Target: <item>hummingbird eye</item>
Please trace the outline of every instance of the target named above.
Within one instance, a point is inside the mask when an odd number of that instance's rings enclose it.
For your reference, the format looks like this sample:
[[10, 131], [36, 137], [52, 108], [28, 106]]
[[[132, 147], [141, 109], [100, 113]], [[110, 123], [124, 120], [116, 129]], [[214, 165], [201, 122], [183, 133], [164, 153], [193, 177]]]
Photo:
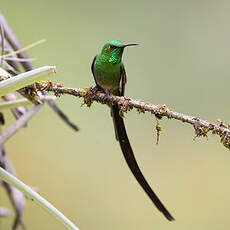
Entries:
[[116, 49], [117, 47], [113, 45], [111, 45], [108, 47], [112, 50]]

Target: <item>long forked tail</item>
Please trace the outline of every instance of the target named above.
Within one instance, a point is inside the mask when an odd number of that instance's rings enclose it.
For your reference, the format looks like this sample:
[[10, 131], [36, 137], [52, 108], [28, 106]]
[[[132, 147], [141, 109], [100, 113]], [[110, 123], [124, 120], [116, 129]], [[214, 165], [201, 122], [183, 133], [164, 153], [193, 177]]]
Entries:
[[114, 125], [116, 138], [118, 139], [119, 143], [125, 159], [131, 171], [135, 177], [138, 182], [158, 209], [169, 221], [173, 221], [174, 219], [172, 216], [151, 188], [146, 180], [143, 175], [138, 165], [131, 147], [126, 131], [123, 119], [119, 114], [119, 109], [117, 105], [113, 105], [111, 108], [111, 114], [113, 118]]

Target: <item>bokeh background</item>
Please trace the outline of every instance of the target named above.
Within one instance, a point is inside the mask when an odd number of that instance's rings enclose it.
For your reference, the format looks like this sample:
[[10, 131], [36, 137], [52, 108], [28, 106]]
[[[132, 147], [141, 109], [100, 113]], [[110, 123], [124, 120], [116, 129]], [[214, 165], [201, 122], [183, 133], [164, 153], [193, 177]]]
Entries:
[[[176, 219], [174, 223], [169, 223], [156, 209], [132, 176], [124, 160], [118, 144], [115, 140], [109, 109], [105, 106], [95, 103], [90, 109], [85, 106], [81, 107], [82, 99], [74, 98], [70, 96], [63, 96], [55, 102], [80, 126], [81, 132], [75, 133], [62, 122], [47, 106], [40, 111], [39, 115], [32, 119], [27, 128], [22, 130], [5, 144], [20, 179], [30, 185], [38, 188], [39, 192], [75, 223], [82, 230], [120, 229], [133, 230], [139, 229], [178, 230], [217, 230], [230, 228], [229, 214], [230, 210], [230, 151], [224, 148], [217, 137], [209, 135], [208, 141], [204, 138], [193, 141], [194, 132], [191, 126], [172, 120], [163, 119], [160, 123], [163, 128], [160, 144], [156, 147], [155, 118], [149, 114], [139, 114], [134, 111], [127, 113], [125, 120], [132, 145], [141, 168], [148, 181]], [[230, 122], [230, 105], [229, 101], [230, 71], [230, 1], [194, 1], [172, 0], [114, 1], [109, 0], [95, 1], [83, 1], [69, 0], [63, 1], [47, 0], [33, 1], [25, 0], [17, 1], [1, 0], [1, 10], [24, 46], [43, 38], [48, 42], [28, 51], [29, 56], [39, 58], [34, 64], [37, 68], [44, 65], [57, 65], [57, 74], [52, 80], [70, 87], [88, 87], [94, 85], [90, 67], [93, 58], [107, 40], [116, 39], [126, 42], [139, 42], [141, 46], [125, 49], [124, 60], [128, 77], [126, 95], [156, 104], [165, 104], [176, 111], [197, 116], [215, 123], [217, 118]], [[38, 230], [43, 229], [56, 230], [63, 229], [62, 225], [33, 202], [28, 200], [24, 215], [24, 220], [28, 229]], [[1, 220], [0, 229], [10, 229], [12, 218]], [[0, 190], [1, 206], [10, 206], [4, 191]], [[10, 113], [5, 113], [9, 126], [14, 120]]]

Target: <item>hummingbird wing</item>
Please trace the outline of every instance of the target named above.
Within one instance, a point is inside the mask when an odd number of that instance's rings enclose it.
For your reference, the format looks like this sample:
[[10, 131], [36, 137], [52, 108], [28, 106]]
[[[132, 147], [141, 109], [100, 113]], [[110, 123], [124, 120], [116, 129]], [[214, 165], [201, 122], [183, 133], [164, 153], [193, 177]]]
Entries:
[[96, 55], [93, 60], [92, 64], [91, 65], [91, 69], [94, 79], [94, 80], [96, 84], [97, 85], [98, 85], [96, 80], [94, 70], [94, 66], [97, 55]]
[[120, 72], [121, 76], [121, 87], [120, 85], [121, 91], [121, 95], [119, 96], [124, 96], [125, 90], [125, 84], [127, 83], [127, 79], [126, 72], [124, 66], [123, 62], [122, 64], [121, 62], [121, 68]]

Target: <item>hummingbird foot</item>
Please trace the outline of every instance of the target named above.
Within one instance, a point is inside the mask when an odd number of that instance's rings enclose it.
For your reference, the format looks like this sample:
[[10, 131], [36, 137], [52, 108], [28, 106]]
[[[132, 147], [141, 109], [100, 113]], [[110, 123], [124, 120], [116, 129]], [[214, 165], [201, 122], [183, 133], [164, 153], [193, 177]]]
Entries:
[[108, 99], [111, 94], [110, 90], [109, 89], [103, 98], [104, 103], [106, 100], [108, 100]]
[[94, 94], [98, 92], [99, 90], [98, 86], [96, 85], [95, 87], [91, 88], [91, 92]]

